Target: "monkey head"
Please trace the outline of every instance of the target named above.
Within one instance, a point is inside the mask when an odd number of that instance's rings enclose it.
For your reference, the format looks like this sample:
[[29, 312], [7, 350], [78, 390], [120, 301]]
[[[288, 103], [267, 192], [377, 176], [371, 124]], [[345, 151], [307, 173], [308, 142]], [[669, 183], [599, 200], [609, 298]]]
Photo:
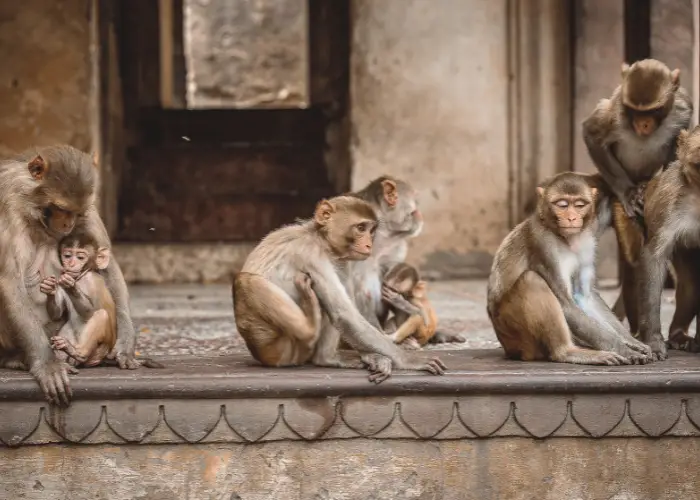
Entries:
[[87, 233], [80, 231], [76, 231], [62, 239], [59, 244], [59, 258], [64, 271], [74, 276], [79, 275], [83, 270], [88, 271], [103, 270], [108, 267], [110, 259], [110, 252], [108, 248], [104, 247], [99, 247], [94, 239]]
[[571, 172], [565, 172], [555, 176], [542, 186], [537, 187], [538, 199], [538, 215], [543, 224], [551, 230], [564, 238], [568, 238], [578, 234], [588, 227], [595, 217], [594, 205], [597, 189], [590, 186], [584, 176]]
[[672, 71], [663, 63], [654, 59], [645, 59], [630, 65], [623, 63], [622, 68], [622, 83], [621, 90], [622, 104], [626, 121], [639, 137], [648, 137], [656, 131], [672, 109], [676, 92], [680, 85], [680, 70], [676, 69]]
[[696, 125], [691, 131], [686, 130], [682, 130], [679, 135], [677, 144], [678, 146], [677, 151], [678, 159], [681, 163], [684, 176], [691, 182], [696, 185], [700, 185], [700, 125]]
[[76, 222], [94, 203], [98, 175], [96, 165], [96, 159], [70, 146], [53, 146], [39, 149], [39, 152], [27, 157], [27, 182], [31, 187], [31, 192], [26, 198], [27, 216], [38, 223], [37, 227], [42, 227], [49, 236], [58, 239], [69, 234], [75, 226]]
[[423, 219], [418, 207], [417, 193], [409, 183], [387, 176], [382, 176], [371, 183], [377, 185], [380, 189], [376, 200], [381, 210], [381, 218], [384, 225], [392, 234], [403, 233], [410, 237], [416, 237], [423, 229]]
[[314, 216], [315, 225], [320, 234], [326, 241], [335, 257], [342, 260], [366, 260], [371, 254], [374, 234], [378, 223], [376, 215], [370, 204], [354, 197], [346, 196], [339, 196], [326, 200], [321, 200], [317, 205]]

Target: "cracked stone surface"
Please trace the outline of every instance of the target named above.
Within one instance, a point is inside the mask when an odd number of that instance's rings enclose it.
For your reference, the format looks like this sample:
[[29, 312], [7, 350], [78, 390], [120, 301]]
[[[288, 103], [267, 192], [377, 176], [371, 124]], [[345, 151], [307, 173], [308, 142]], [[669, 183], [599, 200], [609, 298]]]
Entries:
[[[247, 352], [243, 341], [236, 331], [233, 314], [230, 287], [226, 285], [160, 285], [154, 286], [134, 285], [130, 287], [132, 295], [132, 312], [135, 326], [140, 333], [137, 348], [141, 354], [160, 355], [224, 355]], [[440, 320], [440, 328], [462, 334], [468, 341], [463, 344], [451, 344], [428, 347], [432, 349], [460, 349], [499, 348], [498, 343], [486, 313], [486, 281], [476, 280], [472, 281], [446, 281], [430, 283], [429, 291]], [[662, 303], [662, 323], [665, 336], [674, 310], [672, 299], [673, 291], [666, 289]], [[612, 304], [617, 297], [618, 289], [605, 289], [600, 291], [607, 303]]]

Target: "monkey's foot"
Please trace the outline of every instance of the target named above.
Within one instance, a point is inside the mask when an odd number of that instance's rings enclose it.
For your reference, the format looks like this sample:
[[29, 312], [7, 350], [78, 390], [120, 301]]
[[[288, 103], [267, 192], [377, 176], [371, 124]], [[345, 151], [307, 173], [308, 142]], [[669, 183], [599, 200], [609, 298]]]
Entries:
[[68, 374], [76, 372], [75, 368], [71, 367], [65, 362], [57, 360], [50, 361], [36, 364], [30, 368], [30, 373], [34, 376], [41, 388], [46, 398], [51, 404], [60, 405], [69, 405], [72, 394], [68, 377]]
[[624, 345], [630, 349], [646, 356], [651, 357], [652, 351], [650, 347], [642, 342], [632, 338], [624, 341]]
[[400, 345], [403, 349], [408, 350], [418, 350], [422, 348], [416, 339], [412, 337], [408, 337], [410, 338], [405, 339]]
[[64, 337], [59, 336], [55, 336], [50, 339], [52, 348], [57, 351], [61, 351], [66, 353], [69, 357], [75, 359], [79, 363], [83, 363], [87, 361], [87, 356], [82, 356], [70, 341]]
[[652, 351], [652, 361], [661, 361], [667, 359], [668, 355], [666, 346], [664, 338], [655, 338], [650, 341], [649, 346]]
[[[650, 348], [648, 353], [640, 351], [630, 347], [623, 347], [622, 349], [618, 349], [616, 352], [627, 360], [629, 364], [637, 365], [638, 364], [646, 364], [652, 362], [652, 356]], [[645, 345], [645, 347], [649, 347]]]
[[430, 339], [429, 343], [435, 344], [448, 343], [466, 343], [466, 338], [459, 334], [448, 333], [437, 331], [434, 336]]
[[666, 345], [668, 349], [677, 350], [682, 350], [692, 352], [694, 338], [689, 336], [682, 330], [679, 330], [670, 334], [668, 340], [666, 341]]
[[373, 354], [363, 354], [360, 358], [370, 372], [369, 381], [378, 384], [389, 378], [391, 376], [393, 364], [390, 358], [377, 354], [371, 353]]

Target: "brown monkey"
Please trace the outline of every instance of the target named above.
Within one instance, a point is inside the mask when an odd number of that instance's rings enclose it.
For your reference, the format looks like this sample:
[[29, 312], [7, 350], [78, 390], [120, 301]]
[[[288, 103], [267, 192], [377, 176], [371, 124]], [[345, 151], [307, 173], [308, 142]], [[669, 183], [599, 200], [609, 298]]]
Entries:
[[[51, 323], [46, 310], [46, 295], [39, 291], [40, 274], [48, 275], [59, 271], [60, 267], [56, 250], [58, 240], [71, 232], [74, 228], [83, 228], [95, 237], [101, 246], [110, 247], [108, 236], [94, 204], [98, 174], [95, 161], [85, 154], [69, 146], [56, 146], [35, 149], [0, 164], [0, 229], [3, 235], [0, 239], [0, 360], [3, 366], [28, 369], [37, 380], [48, 400], [55, 403], [68, 403], [71, 394], [67, 373], [77, 371], [56, 357], [48, 341], [45, 326]], [[105, 273], [107, 283], [116, 303], [119, 338], [115, 349], [122, 367], [133, 367], [135, 335], [130, 317], [126, 285], [116, 262], [112, 259]]]
[[527, 360], [548, 360], [559, 362], [612, 365], [648, 362], [650, 355], [649, 348], [631, 336], [600, 297], [594, 287], [595, 271], [594, 267], [597, 229], [595, 201], [598, 190], [589, 185], [590, 177], [565, 171], [537, 188], [538, 200], [536, 212], [513, 229], [496, 252], [487, 288], [487, 311], [499, 340], [509, 358]]
[[437, 357], [426, 361], [409, 359], [402, 351], [364, 319], [351, 300], [339, 276], [339, 271], [349, 261], [367, 259], [372, 252], [373, 237], [377, 224], [376, 216], [370, 205], [354, 197], [340, 196], [319, 202], [312, 219], [278, 229], [267, 235], [251, 253], [233, 283], [233, 298], [236, 325], [253, 357], [266, 366], [302, 365], [308, 362], [318, 366], [353, 368], [362, 368], [362, 364], [340, 361], [337, 351], [340, 335], [363, 355], [362, 360], [371, 370], [370, 380], [378, 383], [390, 376], [393, 362], [396, 368], [422, 370], [437, 374], [444, 373], [444, 365]]
[[[415, 340], [418, 347], [424, 346], [435, 335], [438, 319], [433, 307], [427, 296], [427, 283], [421, 279], [416, 268], [405, 263], [399, 263], [387, 272], [384, 277], [382, 287], [382, 296], [394, 315], [394, 320], [397, 328], [390, 336], [394, 343], [399, 344], [408, 340]], [[407, 301], [410, 305], [419, 308], [420, 314], [407, 315], [404, 310], [395, 306], [398, 299]]]
[[669, 342], [686, 345], [689, 350], [696, 351], [697, 341], [687, 336], [688, 326], [700, 310], [700, 174], [700, 127], [696, 126], [691, 132], [682, 131], [678, 139], [678, 160], [650, 181], [645, 191], [644, 214], [647, 230], [647, 238], [640, 254], [637, 287], [639, 295], [640, 339], [651, 346], [655, 358], [664, 360], [667, 356], [666, 346], [661, 333], [660, 310], [667, 260], [671, 258], [676, 277], [676, 308], [669, 331]]
[[[62, 267], [62, 274], [58, 280], [53, 276], [45, 277], [40, 286], [40, 290], [47, 295], [46, 307], [50, 318], [56, 322], [67, 315], [67, 321], [58, 334], [50, 339], [54, 349], [64, 352], [80, 364], [86, 366], [95, 366], [100, 364], [112, 350], [116, 342], [116, 313], [114, 301], [102, 277], [97, 271], [106, 269], [110, 260], [109, 249], [103, 247], [97, 248], [89, 235], [75, 231], [59, 243], [59, 256]], [[78, 345], [73, 345], [72, 337]]]
[[[583, 123], [583, 137], [590, 156], [604, 180], [622, 205], [622, 209], [627, 217], [643, 216], [642, 196], [639, 184], [648, 181], [656, 172], [676, 159], [676, 140], [680, 131], [689, 128], [693, 112], [692, 100], [684, 88], [680, 86], [680, 71], [676, 69], [672, 71], [662, 62], [652, 59], [646, 59], [630, 65], [622, 64], [622, 81], [609, 99], [602, 99], [591, 114]], [[635, 285], [635, 268], [625, 259], [620, 261], [622, 288], [615, 309], [621, 319], [626, 315], [632, 331], [637, 331], [637, 319]], [[627, 224], [626, 233], [635, 232], [634, 238], [638, 239], [644, 228], [638, 224]], [[620, 252], [625, 252], [626, 242], [621, 242]]]
[[[408, 249], [408, 239], [417, 236], [422, 231], [423, 219], [417, 205], [417, 194], [410, 183], [385, 175], [371, 181], [364, 189], [350, 194], [369, 203], [378, 215], [379, 225], [376, 232], [372, 255], [364, 261], [351, 263], [349, 271], [348, 288], [360, 312], [376, 329], [381, 330], [387, 318], [388, 310], [381, 293], [383, 275], [396, 264], [405, 260]], [[462, 336], [438, 331], [431, 339], [431, 343], [462, 342], [467, 341]], [[420, 314], [418, 310], [405, 301], [399, 308], [409, 315]]]

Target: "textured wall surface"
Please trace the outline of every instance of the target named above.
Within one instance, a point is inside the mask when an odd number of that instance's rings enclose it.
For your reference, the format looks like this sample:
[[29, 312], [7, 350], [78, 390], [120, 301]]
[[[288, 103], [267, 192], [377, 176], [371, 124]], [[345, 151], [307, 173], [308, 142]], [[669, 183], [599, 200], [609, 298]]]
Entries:
[[359, 440], [302, 444], [285, 442], [248, 445], [72, 446], [42, 446], [0, 450], [0, 497], [33, 500], [277, 500], [586, 500], [673, 500], [698, 497], [700, 486], [697, 476], [688, 472], [687, 464], [700, 453], [700, 439], [635, 439], [613, 438], [604, 440], [564, 438], [541, 441], [525, 438], [440, 442]]
[[24, 0], [20, 2], [0, 1], [0, 59], [2, 66], [0, 73], [0, 155], [23, 150], [32, 145], [44, 145], [56, 143], [67, 143], [87, 151], [90, 147], [89, 99], [90, 93], [89, 0]]
[[652, 0], [651, 5], [651, 47], [652, 57], [659, 59], [673, 69], [678, 67], [681, 71], [681, 83], [692, 95], [692, 91], [696, 77], [693, 73], [693, 0]]
[[357, 0], [353, 2], [353, 27], [351, 77], [351, 102], [353, 175], [352, 187], [356, 189], [385, 172], [413, 182], [422, 191], [421, 205], [426, 221], [425, 231], [414, 242], [409, 258], [438, 273], [466, 276], [482, 273], [489, 266], [492, 254], [509, 229], [507, 121], [508, 115], [507, 32], [506, 1], [486, 2], [478, 0]]

